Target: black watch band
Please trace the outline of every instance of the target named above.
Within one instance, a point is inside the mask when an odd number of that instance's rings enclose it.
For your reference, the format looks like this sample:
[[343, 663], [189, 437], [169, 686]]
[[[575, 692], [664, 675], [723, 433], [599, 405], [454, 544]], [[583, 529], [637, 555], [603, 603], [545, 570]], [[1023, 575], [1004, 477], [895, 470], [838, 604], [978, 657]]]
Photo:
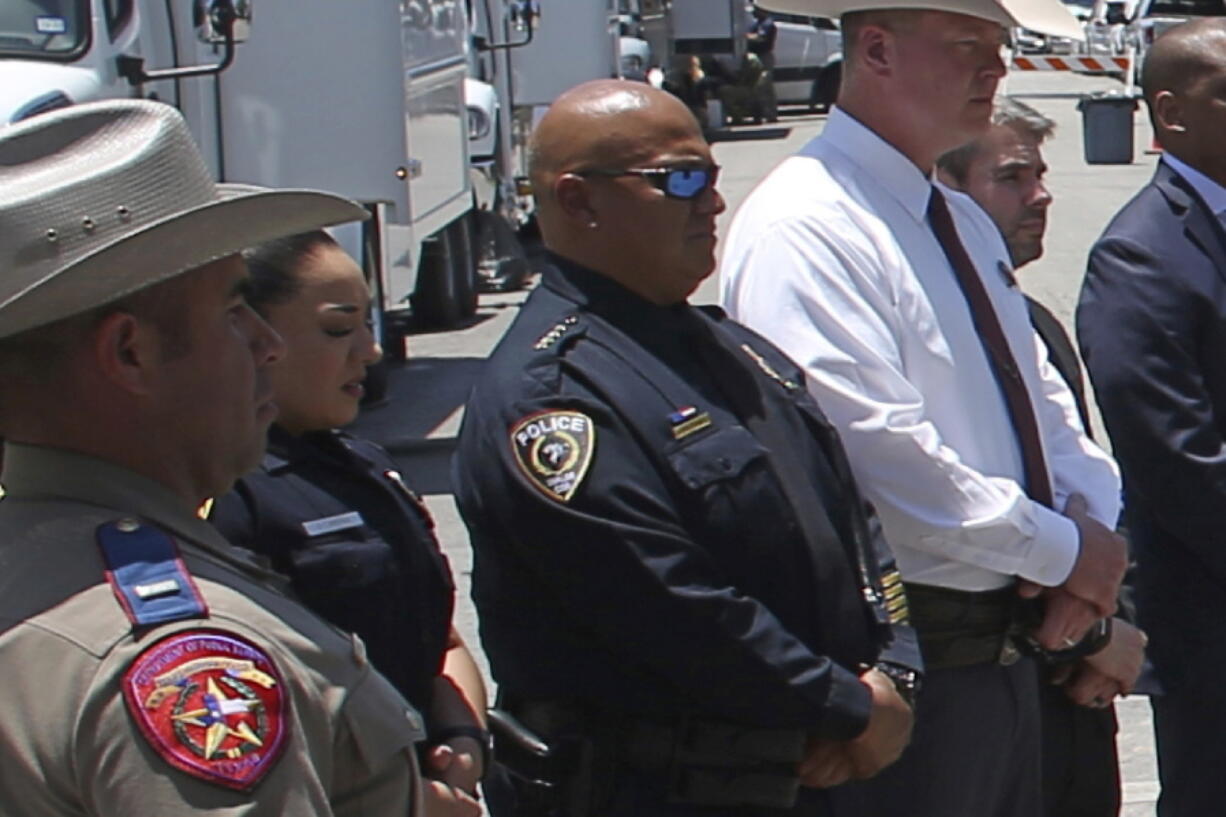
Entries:
[[890, 678], [899, 694], [907, 704], [913, 708], [922, 686], [920, 673], [914, 669], [890, 662], [880, 662], [875, 665], [875, 668]]
[[470, 738], [479, 744], [481, 752], [482, 775], [488, 774], [492, 744], [490, 731], [474, 724], [457, 724], [455, 725], [443, 726], [431, 731], [428, 737], [429, 745], [436, 746], [451, 739], [461, 737]]

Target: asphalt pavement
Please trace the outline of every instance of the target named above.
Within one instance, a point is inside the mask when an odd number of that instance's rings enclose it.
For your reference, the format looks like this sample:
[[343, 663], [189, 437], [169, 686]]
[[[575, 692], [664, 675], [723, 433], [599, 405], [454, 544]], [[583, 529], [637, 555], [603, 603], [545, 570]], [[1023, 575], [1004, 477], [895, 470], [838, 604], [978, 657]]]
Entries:
[[[465, 326], [454, 331], [412, 334], [408, 339], [409, 362], [392, 371], [388, 402], [367, 410], [354, 429], [386, 445], [426, 495], [458, 583], [457, 623], [482, 664], [475, 613], [468, 595], [471, 558], [467, 536], [450, 495], [448, 465], [465, 398], [484, 361], [517, 312], [526, 292], [482, 296], [478, 314]], [[1044, 148], [1054, 202], [1050, 210], [1045, 255], [1020, 271], [1021, 287], [1047, 305], [1071, 329], [1072, 315], [1090, 246], [1112, 216], [1151, 176], [1157, 157], [1146, 152], [1152, 136], [1142, 106], [1134, 117], [1134, 161], [1130, 164], [1086, 164], [1083, 152], [1082, 116], [1076, 103], [1084, 94], [1121, 89], [1117, 81], [1062, 72], [1012, 72], [1002, 88], [1056, 121], [1058, 130]], [[722, 170], [720, 186], [729, 210], [719, 218], [723, 235], [736, 207], [771, 167], [821, 131], [827, 117], [804, 110], [784, 111], [778, 124], [732, 129], [713, 146]], [[1148, 700], [1132, 697], [1119, 703], [1121, 769], [1124, 781], [1124, 817], [1151, 817], [1158, 790]], [[694, 302], [716, 302], [719, 285], [714, 275], [696, 292]], [[1096, 437], [1107, 439], [1095, 412]]]

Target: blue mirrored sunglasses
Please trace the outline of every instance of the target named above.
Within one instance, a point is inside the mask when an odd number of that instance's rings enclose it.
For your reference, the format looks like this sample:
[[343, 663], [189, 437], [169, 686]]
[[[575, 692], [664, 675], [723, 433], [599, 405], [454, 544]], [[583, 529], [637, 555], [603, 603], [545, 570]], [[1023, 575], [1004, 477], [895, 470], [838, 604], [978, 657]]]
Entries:
[[709, 187], [714, 187], [721, 169], [717, 164], [699, 167], [669, 167], [637, 168], [621, 170], [609, 170], [597, 169], [578, 171], [574, 175], [608, 177], [639, 176], [671, 198], [683, 200], [689, 200], [696, 197]]

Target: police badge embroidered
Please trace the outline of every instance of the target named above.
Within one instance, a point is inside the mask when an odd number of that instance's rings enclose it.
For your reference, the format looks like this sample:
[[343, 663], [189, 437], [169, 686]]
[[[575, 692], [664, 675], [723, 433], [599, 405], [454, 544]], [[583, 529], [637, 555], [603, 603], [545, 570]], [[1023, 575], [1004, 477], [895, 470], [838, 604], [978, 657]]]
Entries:
[[572, 411], [544, 411], [525, 417], [513, 426], [510, 433], [510, 441], [517, 465], [533, 485], [550, 498], [562, 502], [568, 502], [580, 486], [590, 464], [595, 446], [595, 431], [591, 419], [583, 413]]
[[174, 634], [145, 649], [124, 674], [121, 687], [128, 710], [155, 751], [169, 764], [197, 778], [242, 791], [251, 791], [271, 768], [284, 748], [288, 724], [286, 695], [278, 671], [266, 652], [234, 633], [199, 629]]

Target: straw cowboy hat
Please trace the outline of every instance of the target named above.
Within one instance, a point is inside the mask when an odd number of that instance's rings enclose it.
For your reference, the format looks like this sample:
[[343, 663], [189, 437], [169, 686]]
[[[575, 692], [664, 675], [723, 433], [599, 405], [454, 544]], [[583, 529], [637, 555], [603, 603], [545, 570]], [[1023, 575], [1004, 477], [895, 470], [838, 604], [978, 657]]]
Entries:
[[214, 183], [180, 114], [169, 105], [141, 100], [121, 100], [79, 105], [44, 114], [0, 130], [0, 338], [79, 314], [269, 239], [368, 217], [365, 209], [347, 199], [315, 191], [287, 191]]
[[1019, 26], [1046, 34], [1082, 40], [1084, 35], [1081, 25], [1060, 0], [760, 0], [757, 4], [772, 11], [787, 13], [838, 17], [846, 12], [891, 9], [913, 9], [934, 10], [969, 15], [996, 22], [1005, 27]]

